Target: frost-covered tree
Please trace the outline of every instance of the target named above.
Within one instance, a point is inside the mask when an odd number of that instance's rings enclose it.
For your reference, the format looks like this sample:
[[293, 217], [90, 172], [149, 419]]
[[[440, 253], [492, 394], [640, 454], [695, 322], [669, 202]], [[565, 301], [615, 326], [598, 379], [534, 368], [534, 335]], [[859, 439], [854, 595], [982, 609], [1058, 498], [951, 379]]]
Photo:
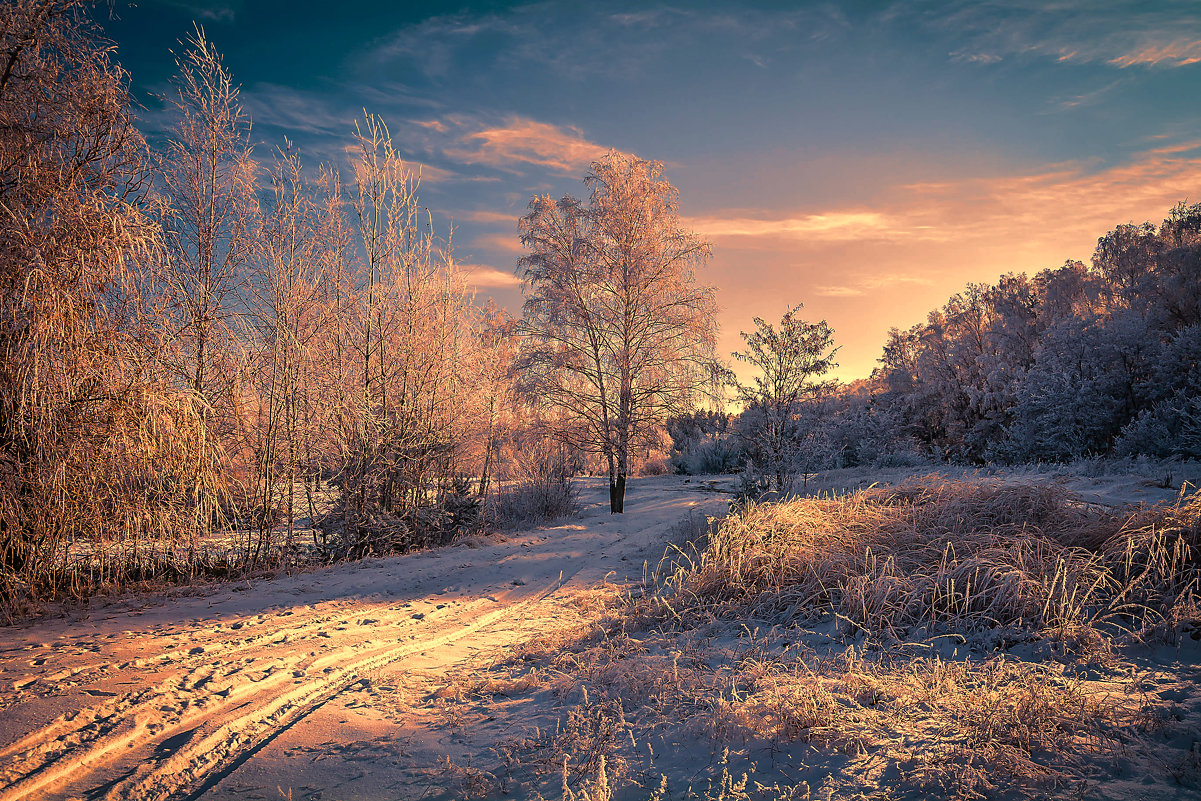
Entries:
[[253, 272], [248, 281], [247, 302], [252, 351], [256, 354], [248, 370], [258, 402], [250, 441], [255, 454], [254, 475], [249, 494], [253, 499], [262, 542], [267, 540], [274, 521], [273, 508], [280, 506], [288, 525], [287, 543], [292, 542], [297, 503], [297, 482], [301, 480], [306, 488], [310, 515], [315, 513], [311, 490], [320, 471], [312, 443], [314, 420], [314, 348], [321, 326], [329, 320], [321, 306], [324, 278], [320, 256], [319, 211], [315, 193], [306, 180], [298, 154], [286, 143], [267, 172], [273, 190], [270, 210], [256, 223], [249, 262]]
[[922, 463], [918, 442], [907, 426], [901, 405], [888, 402], [888, 387], [877, 375], [841, 387], [820, 405], [820, 424], [824, 427], [829, 445], [830, 467], [872, 466], [880, 467], [908, 466]]
[[745, 439], [752, 469], [768, 477], [773, 490], [783, 495], [791, 488], [792, 478], [805, 443], [817, 447], [813, 424], [805, 425], [801, 417], [804, 408], [825, 394], [833, 384], [821, 378], [836, 365], [832, 330], [824, 320], [812, 324], [798, 316], [803, 306], [799, 305], [784, 312], [778, 328], [758, 317], [754, 318], [755, 332], [740, 332], [747, 350], [733, 353], [734, 358], [755, 368], [757, 373], [748, 384], [730, 375], [738, 399], [746, 406], [738, 425]]
[[712, 410], [700, 410], [670, 417], [666, 422], [667, 432], [672, 442], [670, 460], [677, 473], [687, 474], [724, 473], [737, 469], [743, 461], [744, 455], [741, 445], [731, 426], [731, 417], [728, 413]]
[[1154, 299], [1159, 257], [1163, 244], [1154, 225], [1148, 222], [1140, 225], [1128, 224], [1119, 225], [1099, 239], [1093, 257], [1094, 270], [1103, 280], [1111, 307], [1144, 309]]
[[679, 223], [677, 191], [663, 176], [662, 164], [613, 151], [594, 163], [584, 181], [591, 191], [587, 204], [569, 195], [556, 202], [548, 196], [535, 197], [520, 224], [521, 242], [530, 252], [518, 261], [526, 299], [521, 331], [528, 342], [522, 362], [528, 387], [563, 420], [576, 424], [562, 427], [559, 434], [571, 444], [600, 455], [608, 469], [611, 512], [622, 513], [632, 448], [649, 438], [657, 438], [665, 418], [691, 408], [711, 377], [716, 332], [714, 290], [697, 282], [693, 270], [708, 257], [710, 246]]
[[1188, 330], [1201, 322], [1201, 206], [1176, 205], [1161, 225], [1120, 225], [1100, 238], [1090, 264], [1071, 261], [1028, 279], [1023, 275], [1005, 275], [994, 286], [970, 286], [911, 330], [891, 332], [882, 357], [881, 377], [887, 389], [879, 403], [900, 411], [904, 424], [930, 453], [979, 463], [988, 460], [1064, 459], [1112, 451], [1184, 454], [1190, 445], [1170, 432], [1187, 429], [1198, 387], [1189, 377]]
[[83, 2], [76, 0], [12, 0], [0, 5], [0, 616], [12, 594], [69, 584], [54, 577], [66, 568], [69, 543], [82, 538], [123, 536], [137, 550], [139, 538], [150, 533], [173, 538], [192, 534], [190, 507], [176, 494], [154, 491], [176, 477], [206, 472], [208, 465], [197, 451], [197, 419], [189, 405], [177, 403], [157, 361], [167, 336], [150, 292], [161, 252], [160, 230], [146, 210], [147, 152], [135, 125], [127, 80]]
[[1160, 345], [1150, 358], [1147, 377], [1137, 390], [1148, 404], [1122, 431], [1115, 443], [1115, 450], [1122, 455], [1146, 454], [1161, 457], [1201, 458], [1201, 325], [1191, 325], [1176, 332]]
[[163, 98], [173, 117], [165, 146], [157, 158], [161, 189], [167, 203], [163, 224], [170, 256], [171, 296], [180, 316], [182, 350], [179, 368], [190, 387], [206, 420], [217, 420], [226, 434], [237, 425], [230, 419], [229, 367], [242, 308], [246, 264], [253, 245], [248, 224], [256, 213], [256, 165], [251, 157], [250, 120], [240, 103], [239, 88], [211, 43], [198, 26], [178, 58], [172, 91]]

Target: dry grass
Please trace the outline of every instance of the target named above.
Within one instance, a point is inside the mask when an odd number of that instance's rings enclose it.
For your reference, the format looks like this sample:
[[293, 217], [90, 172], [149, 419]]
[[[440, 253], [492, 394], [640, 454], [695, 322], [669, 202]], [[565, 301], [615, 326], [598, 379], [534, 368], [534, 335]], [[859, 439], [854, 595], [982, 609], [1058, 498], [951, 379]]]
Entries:
[[[840, 796], [869, 787], [873, 773], [889, 771], [902, 786], [948, 798], [978, 798], [1002, 788], [1035, 794], [1084, 780], [1089, 774], [1089, 761], [1156, 720], [1141, 694], [1110, 683], [1089, 682], [1054, 668], [999, 656], [976, 662], [927, 657], [884, 660], [853, 648], [833, 654], [807, 649], [791, 653], [779, 648], [779, 639], [730, 645], [687, 634], [607, 637], [580, 651], [553, 656], [541, 673], [560, 701], [562, 711], [552, 730], [538, 730], [507, 745], [509, 772], [519, 763], [541, 776], [554, 777], [558, 767], [573, 785], [588, 786], [604, 760], [610, 781], [630, 783], [658, 777], [655, 756], [678, 742], [696, 743], [685, 748], [707, 752], [729, 746], [783, 754], [803, 743], [844, 760], [843, 780], [824, 782]], [[531, 685], [522, 675], [509, 687], [493, 687], [507, 696]]]
[[[548, 695], [555, 712], [503, 747], [504, 775], [528, 791], [572, 798], [734, 799], [1046, 797], [1086, 792], [1090, 783], [1126, 769], [1152, 738], [1181, 729], [1154, 691], [1158, 679], [1129, 663], [1124, 649], [1153, 635], [1176, 636], [1194, 620], [1199, 503], [1118, 511], [1089, 507], [1051, 486], [1006, 486], [988, 481], [952, 482], [934, 477], [891, 489], [752, 507], [704, 530], [689, 520], [676, 531], [701, 536], [670, 547], [660, 586], [593, 597], [577, 632], [531, 643], [464, 693], [478, 700]], [[1188, 774], [1193, 764], [1186, 753], [1169, 764]]]
[[776, 620], [807, 619], [828, 610], [875, 637], [901, 641], [920, 631], [929, 634], [992, 631], [1000, 638], [1046, 634], [1097, 641], [1096, 627], [1151, 629], [1194, 600], [1201, 569], [1201, 495], [1177, 506], [1116, 509], [1085, 504], [1054, 484], [1013, 485], [991, 480], [960, 482], [931, 475], [893, 488], [862, 491], [838, 498], [798, 498], [782, 504], [751, 505], [715, 526], [693, 559], [681, 560], [677, 550], [664, 602], [676, 611], [753, 613]]

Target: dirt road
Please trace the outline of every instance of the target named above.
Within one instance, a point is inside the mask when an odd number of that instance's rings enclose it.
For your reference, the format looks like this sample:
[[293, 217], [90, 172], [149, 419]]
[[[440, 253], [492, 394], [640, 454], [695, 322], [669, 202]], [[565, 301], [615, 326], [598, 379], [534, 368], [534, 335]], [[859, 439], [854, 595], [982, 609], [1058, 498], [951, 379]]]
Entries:
[[[0, 630], [0, 800], [55, 798], [180, 799], [191, 798], [407, 798], [437, 794], [439, 749], [453, 748], [454, 728], [433, 716], [414, 715], [408, 701], [438, 685], [440, 673], [554, 628], [574, 593], [598, 582], [638, 580], [646, 558], [653, 567], [669, 529], [691, 510], [714, 515], [727, 499], [674, 476], [632, 481], [625, 516], [609, 516], [602, 484], [584, 482], [580, 516], [560, 526], [403, 557], [373, 559], [294, 576], [218, 585], [182, 596], [127, 599], [60, 619]], [[520, 716], [495, 725], [519, 730]]]

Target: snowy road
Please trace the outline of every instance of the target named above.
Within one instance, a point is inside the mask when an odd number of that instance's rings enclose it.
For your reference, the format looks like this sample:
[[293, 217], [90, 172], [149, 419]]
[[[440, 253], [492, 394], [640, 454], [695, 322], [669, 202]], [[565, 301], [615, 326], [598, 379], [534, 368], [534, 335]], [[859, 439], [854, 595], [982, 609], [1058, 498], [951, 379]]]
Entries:
[[581, 516], [560, 526], [408, 556], [369, 560], [295, 576], [219, 585], [182, 597], [125, 600], [66, 618], [0, 630], [0, 800], [40, 798], [280, 798], [301, 787], [298, 797], [416, 797], [437, 788], [422, 785], [434, 753], [421, 754], [420, 742], [438, 743], [445, 733], [420, 731], [421, 721], [399, 713], [405, 698], [436, 684], [439, 672], [552, 629], [574, 593], [603, 580], [638, 580], [646, 558], [653, 568], [667, 533], [689, 510], [717, 514], [728, 499], [673, 476], [632, 481], [625, 516], [608, 515], [604, 487], [596, 481], [584, 484]]

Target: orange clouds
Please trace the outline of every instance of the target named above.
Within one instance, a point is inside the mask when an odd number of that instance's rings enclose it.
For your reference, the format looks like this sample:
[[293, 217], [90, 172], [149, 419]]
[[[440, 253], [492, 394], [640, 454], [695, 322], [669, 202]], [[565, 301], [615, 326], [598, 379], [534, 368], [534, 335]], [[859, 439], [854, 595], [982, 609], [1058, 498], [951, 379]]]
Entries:
[[865, 275], [849, 285], [819, 285], [814, 288], [815, 294], [827, 297], [858, 297], [880, 290], [907, 284], [928, 285], [933, 283], [931, 279], [916, 275], [906, 274]]
[[1089, 162], [1052, 165], [1042, 171], [899, 185], [884, 189], [874, 208], [822, 211], [771, 217], [734, 212], [687, 217], [684, 221], [702, 235], [741, 247], [754, 247], [745, 239], [790, 240], [789, 248], [808, 244], [879, 240], [914, 243], [963, 243], [968, 240], [1057, 241], [1084, 234], [1096, 237], [1119, 222], [1159, 219], [1174, 202], [1196, 196], [1201, 185], [1201, 142], [1188, 142], [1144, 151], [1125, 164], [1099, 169]]
[[446, 156], [462, 163], [481, 164], [499, 169], [512, 170], [515, 163], [526, 163], [569, 174], [583, 174], [591, 162], [606, 154], [607, 149], [584, 138], [581, 131], [573, 127], [564, 128], [526, 118], [512, 117], [505, 124], [469, 133], [461, 137], [461, 146], [448, 147], [443, 151]]
[[513, 288], [520, 286], [521, 280], [513, 272], [502, 270], [483, 264], [462, 264], [457, 266], [466, 276], [467, 284], [475, 288], [488, 288], [492, 289]]
[[[1201, 142], [1191, 142], [1145, 151], [1126, 163], [1098, 170], [1090, 163], [1056, 165], [1039, 172], [929, 184], [917, 184], [900, 188], [909, 196], [908, 212], [900, 212], [912, 220], [933, 226], [939, 238], [961, 242], [964, 238], [1063, 241], [1085, 236], [1097, 237], [1118, 223], [1150, 219], [1157, 222], [1176, 201], [1195, 197], [1201, 184]], [[1088, 255], [1064, 253], [1065, 257]]]
[[684, 224], [694, 229], [703, 236], [718, 238], [731, 237], [777, 237], [837, 240], [847, 240], [878, 236], [892, 236], [898, 233], [894, 219], [888, 214], [877, 212], [858, 212], [832, 211], [832, 212], [776, 218], [737, 216], [708, 216], [683, 218]]
[[454, 215], [456, 219], [489, 224], [508, 224], [514, 231], [516, 229], [518, 217], [510, 213], [489, 211], [485, 210], [476, 210], [478, 211], [459, 212]]
[[1148, 43], [1108, 60], [1110, 64], [1123, 68], [1134, 66], [1157, 66], [1180, 67], [1201, 62], [1201, 40], [1185, 38], [1163, 43]]
[[482, 235], [475, 237], [472, 241], [472, 246], [494, 251], [500, 251], [513, 254], [524, 254], [525, 250], [515, 230], [511, 233]]

